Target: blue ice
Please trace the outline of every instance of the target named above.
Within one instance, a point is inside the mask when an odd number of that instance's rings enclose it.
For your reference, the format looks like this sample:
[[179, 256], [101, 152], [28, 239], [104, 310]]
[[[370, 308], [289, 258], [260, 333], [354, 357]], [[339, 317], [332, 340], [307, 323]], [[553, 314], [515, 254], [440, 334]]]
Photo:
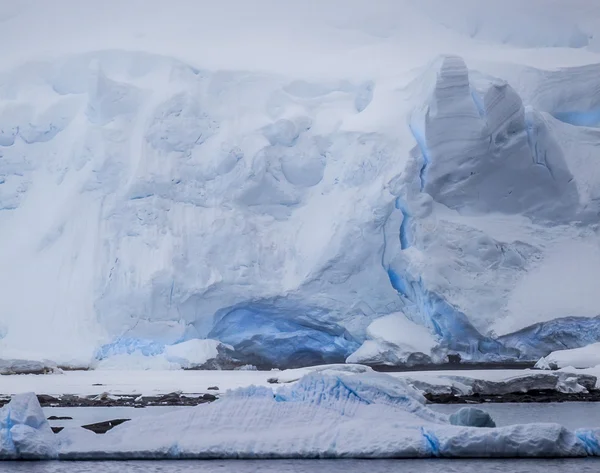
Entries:
[[331, 324], [322, 324], [326, 317], [318, 309], [294, 308], [255, 304], [236, 308], [227, 313], [215, 324], [208, 337], [233, 346], [236, 351], [236, 356], [241, 357], [247, 362], [259, 365], [267, 364], [277, 367], [292, 367], [327, 363], [344, 362], [347, 357], [358, 348], [359, 344], [340, 328]]
[[573, 111], [559, 112], [554, 114], [555, 118], [565, 123], [577, 126], [592, 127], [600, 127], [600, 109], [596, 109], [587, 111]]

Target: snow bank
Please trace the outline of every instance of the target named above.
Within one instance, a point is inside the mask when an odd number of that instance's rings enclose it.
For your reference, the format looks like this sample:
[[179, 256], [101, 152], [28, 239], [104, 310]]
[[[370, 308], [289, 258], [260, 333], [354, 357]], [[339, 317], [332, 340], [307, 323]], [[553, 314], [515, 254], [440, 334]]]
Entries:
[[11, 401], [0, 409], [0, 460], [25, 459], [52, 459], [58, 457], [58, 442], [50, 427], [34, 393], [13, 395]]
[[595, 343], [579, 348], [554, 351], [547, 356], [540, 359], [536, 364], [536, 368], [545, 369], [558, 369], [567, 367], [571, 367], [579, 369], [590, 368], [600, 365], [600, 343]]

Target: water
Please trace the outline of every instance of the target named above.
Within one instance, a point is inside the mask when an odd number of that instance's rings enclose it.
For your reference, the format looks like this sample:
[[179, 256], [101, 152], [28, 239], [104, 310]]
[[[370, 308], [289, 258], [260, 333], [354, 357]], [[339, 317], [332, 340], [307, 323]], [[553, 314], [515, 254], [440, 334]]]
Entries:
[[[487, 411], [491, 415], [499, 427], [513, 424], [539, 422], [553, 422], [561, 424], [570, 429], [575, 429], [589, 427], [600, 427], [600, 403], [568, 402], [564, 403], [536, 403], [476, 404], [470, 405]], [[432, 409], [449, 415], [466, 405], [429, 405]]]
[[490, 473], [566, 473], [570, 472], [585, 473], [598, 473], [600, 469], [600, 460], [590, 459], [558, 459], [556, 460], [287, 460], [221, 461], [217, 460], [205, 461], [145, 461], [123, 462], [49, 462], [45, 463], [9, 462], [1, 464], [1, 472], [6, 473], [255, 473], [364, 473]]
[[[254, 472], [269, 473], [388, 473], [493, 473], [497, 472], [524, 473], [600, 473], [600, 459], [581, 459], [554, 459], [532, 460], [527, 459], [487, 460], [320, 460], [265, 460], [162, 461], [100, 462], [6, 462], [0, 464], [0, 472], [5, 473], [250, 473]], [[498, 426], [532, 422], [558, 422], [571, 429], [600, 426], [600, 405], [596, 403], [580, 403], [512, 404], [476, 405], [491, 414]], [[74, 417], [73, 422], [85, 422], [106, 420], [124, 415], [135, 416], [145, 415], [157, 409], [166, 411], [173, 408], [158, 408], [149, 409], [117, 408], [44, 408], [47, 415], [70, 415]], [[465, 405], [431, 405], [437, 411], [450, 414]]]

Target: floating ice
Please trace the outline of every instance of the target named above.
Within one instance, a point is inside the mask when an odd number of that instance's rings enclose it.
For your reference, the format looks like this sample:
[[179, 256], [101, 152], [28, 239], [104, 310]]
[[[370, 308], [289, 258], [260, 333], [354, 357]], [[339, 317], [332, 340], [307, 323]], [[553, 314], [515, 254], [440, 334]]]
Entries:
[[464, 407], [450, 415], [449, 421], [453, 425], [476, 427], [482, 427], [493, 428], [497, 426], [491, 416], [486, 412], [480, 409], [471, 407]]
[[11, 401], [0, 409], [0, 459], [4, 460], [17, 459], [32, 459], [41, 460], [58, 458], [58, 442], [50, 427], [34, 393], [13, 395]]
[[[268, 388], [252, 386], [228, 392], [215, 402], [164, 414], [145, 415], [118, 426], [101, 436], [80, 435], [78, 431], [68, 427], [55, 436], [60, 440], [59, 459], [99, 459], [274, 458], [405, 458], [430, 457], [574, 457], [598, 454], [595, 431], [572, 432], [557, 424], [541, 423], [494, 428], [486, 426], [470, 427], [451, 425], [449, 417], [429, 409], [420, 393], [405, 382], [384, 374], [371, 372], [359, 374], [340, 374], [314, 373], [303, 377], [297, 383], [283, 386], [275, 392]], [[378, 426], [366, 435], [364, 430], [370, 426]]]

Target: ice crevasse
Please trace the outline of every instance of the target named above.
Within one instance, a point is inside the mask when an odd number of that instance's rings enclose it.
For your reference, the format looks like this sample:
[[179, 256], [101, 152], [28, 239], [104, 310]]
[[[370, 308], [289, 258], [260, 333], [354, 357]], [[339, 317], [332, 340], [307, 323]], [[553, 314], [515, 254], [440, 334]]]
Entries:
[[[599, 64], [553, 70], [469, 60], [444, 54], [391, 84], [389, 80], [302, 80], [272, 73], [205, 70], [172, 57], [107, 49], [21, 65], [2, 75], [0, 95], [0, 359], [52, 360], [60, 366], [94, 367], [116, 357], [145, 357], [167, 367], [202, 367], [210, 359], [283, 367], [348, 361], [375, 364], [443, 362], [449, 352], [477, 361], [534, 360], [558, 349], [580, 347], [600, 340], [600, 297], [595, 283], [600, 265], [598, 218], [600, 211], [600, 131], [592, 118], [600, 106]], [[202, 346], [189, 341], [208, 339]]]

